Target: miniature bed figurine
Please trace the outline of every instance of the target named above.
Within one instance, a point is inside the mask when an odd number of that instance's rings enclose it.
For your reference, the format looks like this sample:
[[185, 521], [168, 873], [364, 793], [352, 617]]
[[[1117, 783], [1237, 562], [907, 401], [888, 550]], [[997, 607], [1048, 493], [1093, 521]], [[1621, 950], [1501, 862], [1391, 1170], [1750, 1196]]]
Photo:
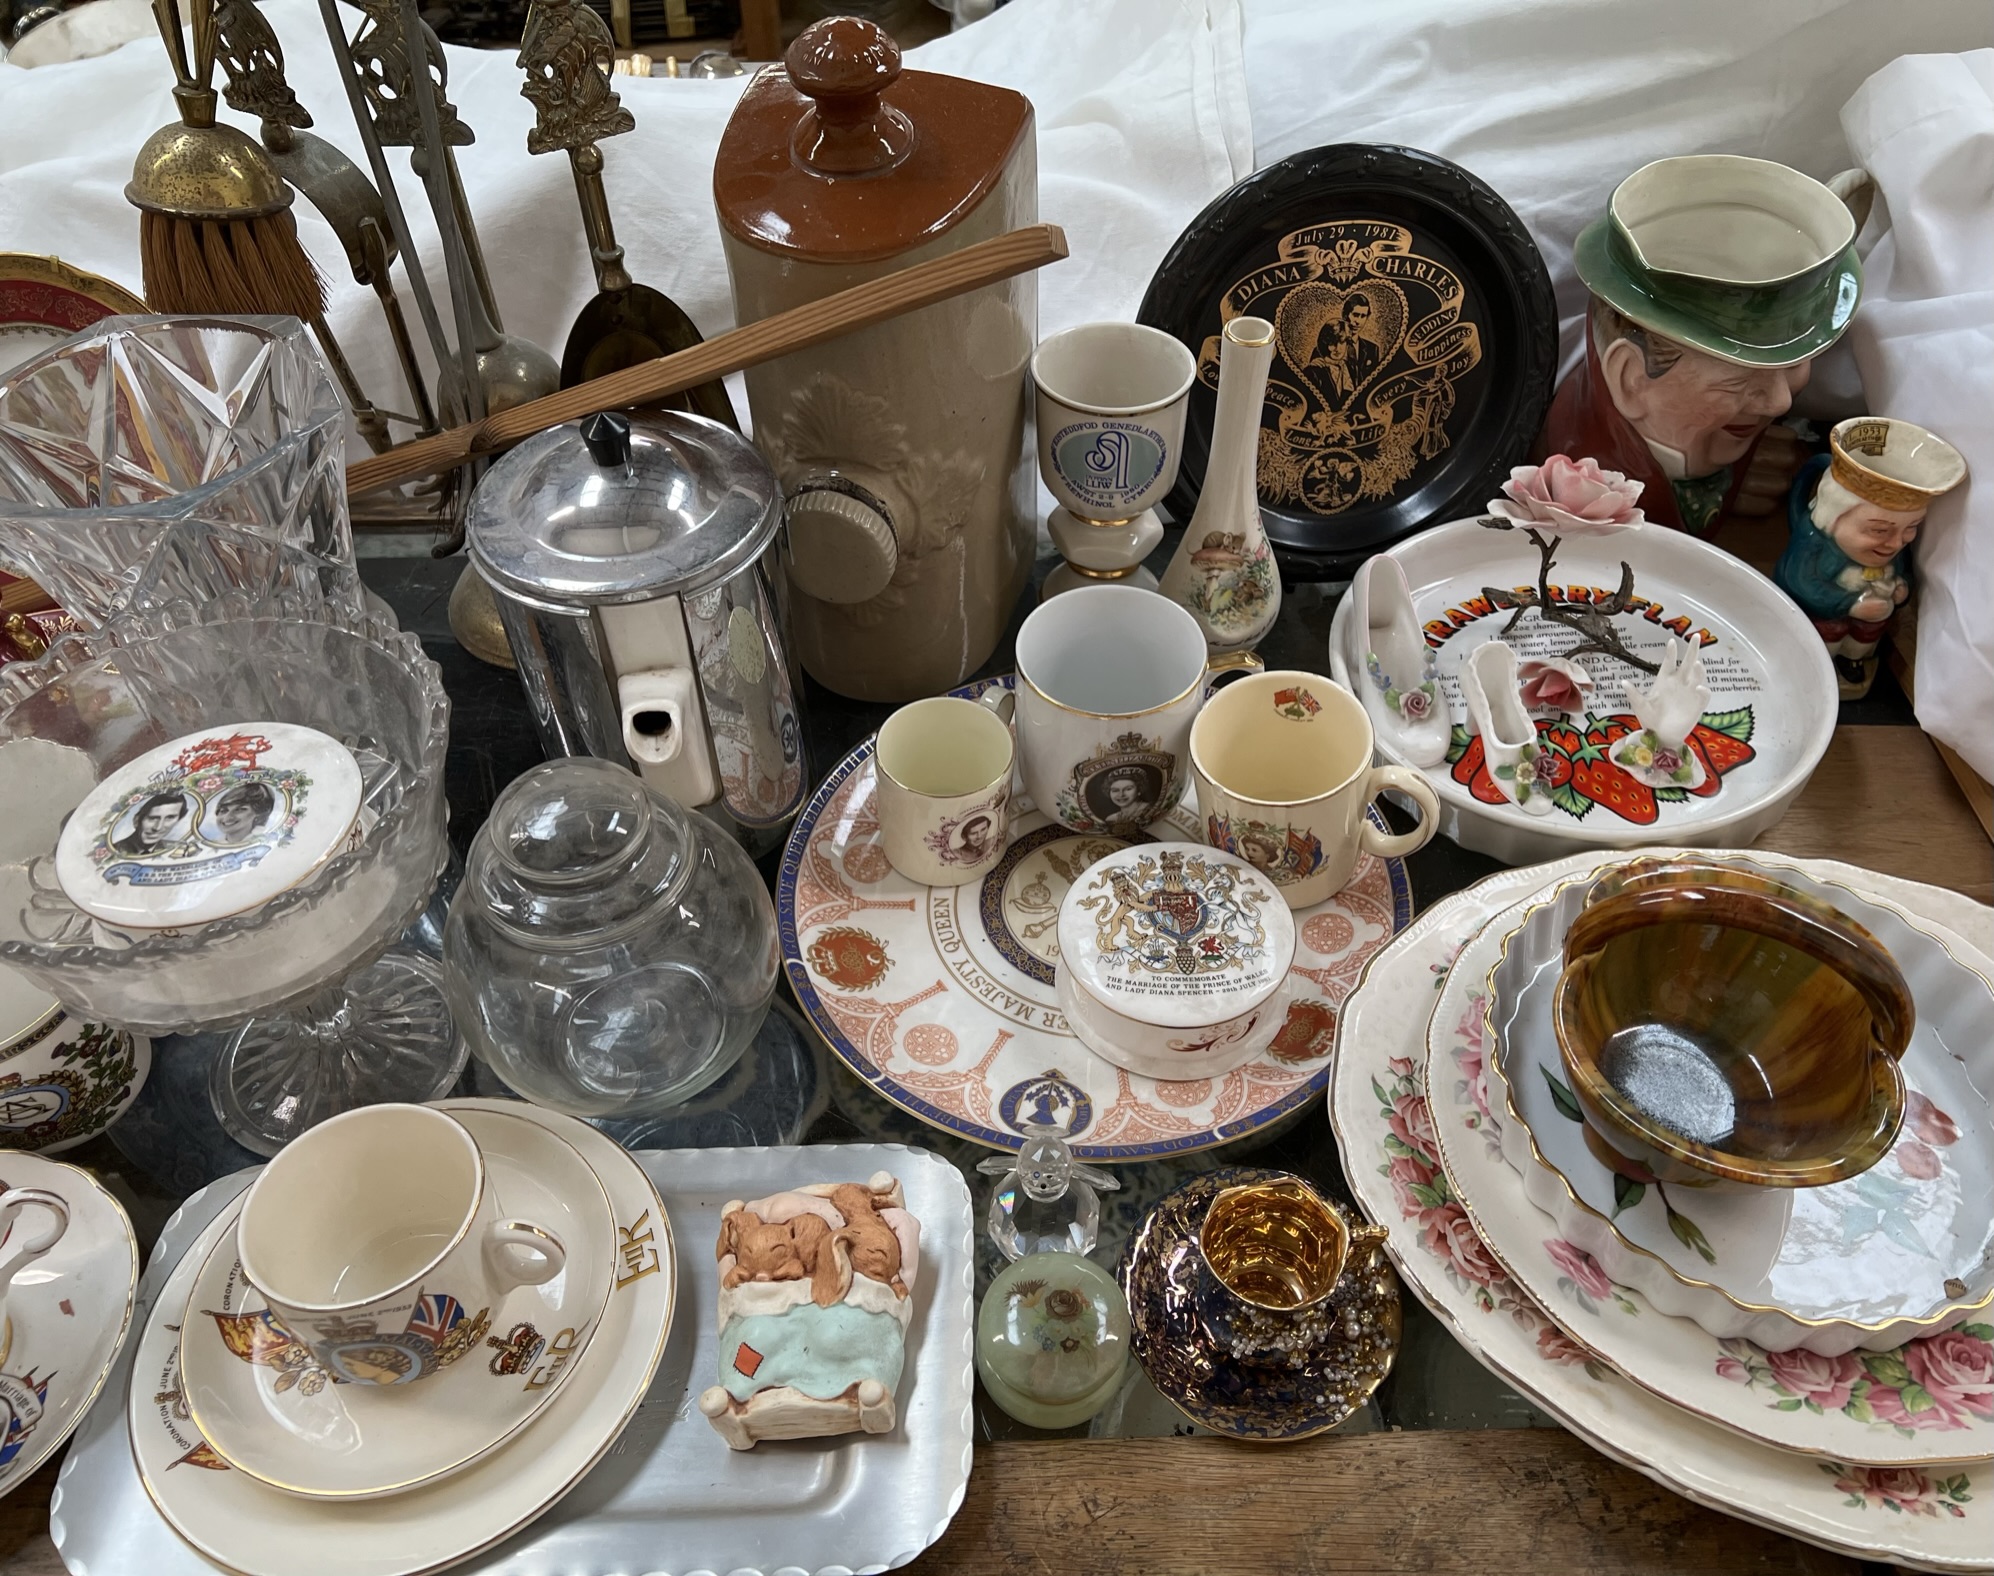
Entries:
[[880, 1171], [863, 1184], [812, 1184], [746, 1203], [735, 1200], [725, 1206], [716, 1252], [721, 1268], [718, 1357], [720, 1382], [701, 1393], [698, 1406], [733, 1450], [750, 1450], [759, 1440], [891, 1431], [896, 1419], [894, 1393], [901, 1373], [918, 1272], [919, 1222], [906, 1210], [902, 1186], [891, 1174]]
[[1830, 453], [1810, 460], [1797, 477], [1789, 501], [1789, 537], [1773, 577], [1811, 619], [1830, 649], [1843, 699], [1865, 696], [1875, 679], [1878, 643], [1910, 591], [1911, 547], [1931, 502], [1965, 478], [1965, 461], [1954, 447], [1918, 426], [1890, 419], [1863, 417], [1841, 422], [1830, 433]]
[[1747, 490], [1747, 475], [1767, 429], [1809, 379], [1812, 359], [1839, 338], [1851, 319], [1860, 293], [1860, 268], [1852, 246], [1857, 220], [1838, 192], [1861, 177], [1838, 177], [1834, 189], [1784, 166], [1761, 160], [1713, 155], [1659, 160], [1628, 177], [1613, 194], [1608, 214], [1585, 229], [1577, 245], [1574, 264], [1592, 295], [1585, 359], [1560, 384], [1536, 451], [1589, 456], [1643, 484], [1648, 518], [1702, 535]]

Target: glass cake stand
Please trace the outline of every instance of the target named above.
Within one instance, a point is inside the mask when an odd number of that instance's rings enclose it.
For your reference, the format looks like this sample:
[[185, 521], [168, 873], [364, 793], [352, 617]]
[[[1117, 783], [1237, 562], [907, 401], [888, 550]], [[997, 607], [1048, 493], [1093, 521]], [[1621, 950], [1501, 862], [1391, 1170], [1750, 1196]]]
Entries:
[[[0, 958], [41, 984], [74, 1013], [151, 1035], [231, 1029], [211, 1082], [217, 1115], [232, 1138], [264, 1155], [323, 1118], [364, 1103], [435, 1098], [452, 1086], [466, 1059], [433, 960], [395, 943], [425, 905], [449, 857], [442, 781], [449, 711], [438, 668], [393, 624], [311, 595], [289, 592], [254, 599], [242, 592], [167, 604], [58, 641], [40, 661], [0, 668], [0, 775], [6, 775], [4, 741], [33, 737], [84, 752], [97, 778], [144, 751], [193, 731], [258, 719], [302, 724], [332, 735], [352, 750], [362, 769], [362, 840], [259, 908], [184, 932], [116, 936], [69, 904], [52, 876], [55, 814], [38, 817], [47, 847], [0, 869]], [[0, 791], [35, 793], [26, 781]]]

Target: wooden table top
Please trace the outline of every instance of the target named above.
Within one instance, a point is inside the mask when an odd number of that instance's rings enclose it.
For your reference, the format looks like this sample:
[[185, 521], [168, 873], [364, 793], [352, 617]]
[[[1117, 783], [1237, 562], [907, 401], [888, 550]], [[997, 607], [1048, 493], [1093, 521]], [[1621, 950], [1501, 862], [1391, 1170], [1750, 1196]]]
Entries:
[[[1572, 1572], [1592, 1576], [1755, 1572], [1767, 1576], [1851, 1576], [1880, 1570], [1704, 1509], [1618, 1465], [1561, 1430], [1392, 1431], [1268, 1447], [1207, 1438], [1009, 1442], [980, 1445], [965, 1505], [941, 1543], [907, 1569], [921, 1576], [990, 1576], [1028, 1570], [1071, 1576], [1231, 1572], [1419, 1572], [1439, 1576], [1486, 1576], [1495, 1571]], [[1840, 859], [1994, 902], [1994, 852], [1931, 742], [1915, 727], [1844, 727], [1792, 811], [1758, 846], [1795, 855]], [[0, 1576], [55, 1576], [64, 1569], [46, 1530], [58, 1463], [51, 1462], [0, 1504]]]

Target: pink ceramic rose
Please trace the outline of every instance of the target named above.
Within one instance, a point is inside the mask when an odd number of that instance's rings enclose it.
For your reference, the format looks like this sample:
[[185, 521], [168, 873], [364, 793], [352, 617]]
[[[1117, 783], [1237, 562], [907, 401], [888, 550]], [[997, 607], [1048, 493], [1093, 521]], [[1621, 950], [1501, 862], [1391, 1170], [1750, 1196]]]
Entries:
[[1547, 1239], [1544, 1245], [1550, 1257], [1586, 1296], [1597, 1300], [1611, 1296], [1613, 1289], [1612, 1283], [1594, 1258], [1576, 1245], [1562, 1239]]
[[1423, 1244], [1431, 1254], [1446, 1261], [1467, 1280], [1482, 1287], [1492, 1285], [1503, 1278], [1504, 1273], [1476, 1232], [1461, 1206], [1451, 1202], [1422, 1215]]
[[1406, 720], [1413, 722], [1423, 721], [1431, 713], [1435, 704], [1434, 697], [1421, 687], [1400, 692], [1399, 709]]
[[1506, 499], [1491, 500], [1490, 512], [1517, 525], [1557, 534], [1604, 535], [1643, 523], [1644, 517], [1637, 504], [1644, 485], [1617, 472], [1605, 471], [1590, 457], [1574, 460], [1564, 455], [1552, 455], [1540, 466], [1513, 467], [1510, 479], [1502, 484]]
[[1596, 684], [1591, 675], [1576, 663], [1564, 658], [1523, 660], [1519, 666], [1520, 692], [1525, 707], [1532, 711], [1578, 714], [1585, 712], [1588, 696]]
[[1994, 1421], [1994, 1343], [1957, 1329], [1910, 1342], [1902, 1351], [1911, 1374], [1942, 1408], [1963, 1422], [1968, 1415]]
[[1829, 1357], [1802, 1349], [1766, 1353], [1766, 1361], [1776, 1382], [1791, 1394], [1820, 1407], [1825, 1412], [1837, 1412], [1847, 1405], [1854, 1387], [1866, 1374], [1860, 1359], [1852, 1353]]

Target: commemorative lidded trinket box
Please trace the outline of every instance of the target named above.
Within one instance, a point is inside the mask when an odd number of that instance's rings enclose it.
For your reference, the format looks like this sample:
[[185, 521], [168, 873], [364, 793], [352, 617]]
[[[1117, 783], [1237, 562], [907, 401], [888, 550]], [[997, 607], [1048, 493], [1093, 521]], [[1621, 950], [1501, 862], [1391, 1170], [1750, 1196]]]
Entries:
[[1130, 1070], [1173, 1080], [1215, 1076], [1255, 1057], [1270, 1043], [1285, 1015], [1287, 978], [1295, 949], [1295, 925], [1287, 905], [1271, 882], [1245, 859], [1197, 844], [1145, 843], [1112, 852], [1076, 878], [1062, 902], [1058, 919], [1060, 1003], [1077, 1035], [1097, 1054]]
[[110, 774], [82, 801], [63, 828], [55, 853], [56, 878], [75, 906], [108, 925], [139, 930], [162, 930], [198, 925], [250, 911], [298, 884], [349, 843], [362, 816], [362, 776], [351, 750], [317, 729], [277, 722], [247, 722], [190, 733], [147, 752]]

